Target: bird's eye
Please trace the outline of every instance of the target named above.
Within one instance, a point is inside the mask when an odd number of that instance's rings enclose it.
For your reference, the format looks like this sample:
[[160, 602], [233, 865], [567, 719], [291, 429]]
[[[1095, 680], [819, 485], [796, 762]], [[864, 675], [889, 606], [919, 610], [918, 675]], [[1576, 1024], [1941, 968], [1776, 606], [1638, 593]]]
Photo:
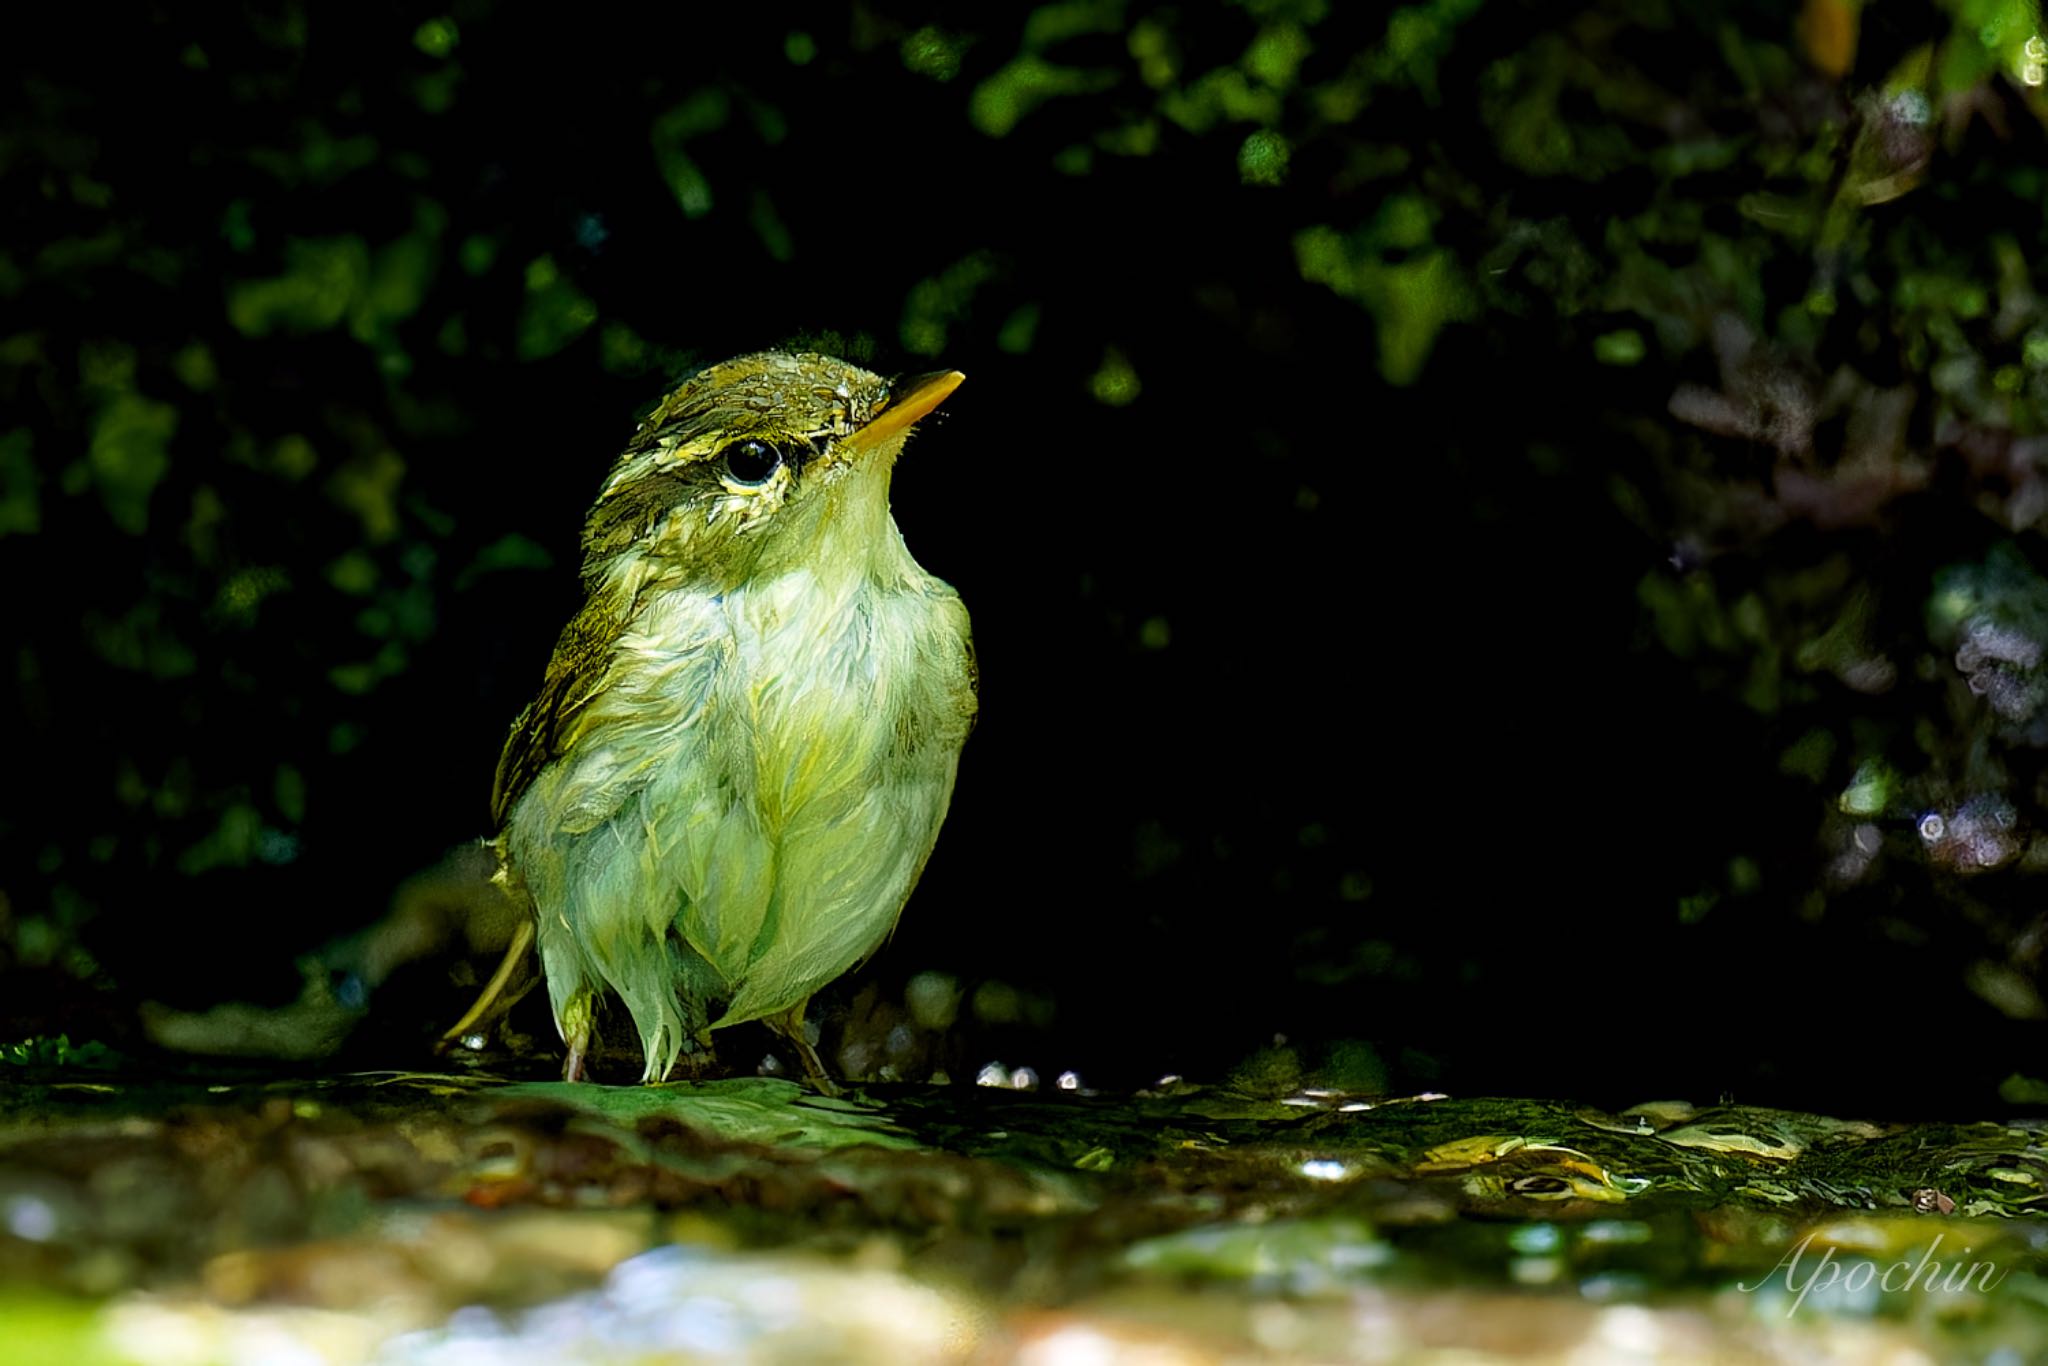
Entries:
[[784, 462], [783, 453], [776, 447], [760, 440], [751, 439], [737, 442], [720, 452], [726, 475], [732, 483], [745, 486], [756, 486], [766, 483]]

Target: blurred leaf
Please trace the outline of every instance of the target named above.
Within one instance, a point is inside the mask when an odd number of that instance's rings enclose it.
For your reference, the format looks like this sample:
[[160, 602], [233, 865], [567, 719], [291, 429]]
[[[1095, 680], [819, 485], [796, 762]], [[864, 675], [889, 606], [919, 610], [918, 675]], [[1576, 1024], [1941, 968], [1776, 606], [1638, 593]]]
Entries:
[[917, 282], [906, 299], [898, 338], [906, 351], [923, 356], [937, 356], [946, 349], [950, 325], [968, 314], [977, 289], [996, 275], [996, 261], [991, 253], [977, 252], [954, 263], [940, 274]]
[[16, 1042], [0, 1045], [0, 1066], [41, 1067], [108, 1068], [119, 1064], [119, 1055], [97, 1040], [74, 1045], [67, 1034], [52, 1036], [39, 1036]]
[[1641, 334], [1633, 328], [1603, 334], [1595, 338], [1594, 346], [1596, 358], [1603, 364], [1622, 366], [1639, 364], [1647, 353]]
[[541, 570], [553, 567], [554, 559], [544, 548], [526, 537], [509, 533], [481, 549], [472, 562], [456, 577], [455, 586], [458, 591], [468, 590], [484, 575], [509, 570]]
[[1030, 53], [1019, 56], [979, 84], [970, 98], [969, 115], [976, 127], [991, 137], [1003, 137], [1040, 105], [1056, 98], [1085, 94], [1107, 88], [1117, 80], [1113, 71], [1088, 71], [1051, 64]]
[[958, 74], [966, 44], [964, 38], [927, 25], [904, 39], [899, 50], [906, 69], [937, 81], [950, 81]]
[[0, 435], [0, 538], [10, 534], [34, 534], [41, 526], [40, 488], [42, 480], [32, 458], [33, 432], [26, 428], [17, 428]]
[[711, 211], [712, 191], [700, 168], [684, 149], [691, 139], [724, 127], [730, 115], [731, 101], [723, 89], [704, 87], [657, 119], [650, 130], [650, 138], [659, 171], [686, 217], [697, 218]]
[[1276, 133], [1263, 130], [1249, 135], [1240, 146], [1238, 156], [1239, 177], [1244, 183], [1269, 186], [1282, 184], [1286, 179], [1291, 152], [1288, 141]]
[[1803, 0], [1798, 23], [1798, 35], [1805, 54], [1819, 72], [1832, 79], [1839, 79], [1848, 74], [1854, 64], [1859, 32], [1862, 0]]
[[276, 277], [231, 283], [228, 296], [228, 316], [239, 332], [258, 337], [277, 331], [308, 332], [335, 327], [364, 292], [370, 272], [369, 252], [361, 236], [291, 241], [286, 250], [286, 273]]
[[171, 405], [150, 400], [132, 392], [119, 394], [101, 412], [95, 425], [88, 459], [94, 480], [116, 526], [138, 536], [147, 529], [150, 497], [171, 465], [167, 447], [178, 426], [178, 411]]
[[518, 354], [521, 361], [533, 361], [556, 354], [583, 334], [598, 318], [596, 302], [560, 273], [551, 257], [541, 256], [529, 265], [526, 275], [526, 300], [519, 324]]
[[325, 490], [335, 502], [355, 513], [361, 524], [365, 539], [374, 544], [390, 540], [397, 534], [399, 526], [397, 495], [405, 474], [405, 462], [396, 452], [381, 446], [369, 453], [345, 461], [328, 480]]
[[1135, 401], [1142, 389], [1136, 370], [1120, 350], [1113, 347], [1106, 350], [1101, 364], [1090, 380], [1090, 391], [1098, 401], [1108, 406], [1117, 407], [1125, 406]]
[[2037, 0], [1944, 0], [1954, 16], [1953, 26], [1941, 46], [1937, 77], [1942, 91], [1966, 91], [1999, 71], [2022, 83], [2031, 64], [2036, 78], [2027, 84], [2040, 85], [2040, 59], [2029, 53], [2027, 43], [2040, 41], [2040, 18]]
[[426, 55], [438, 59], [448, 57], [459, 41], [459, 31], [454, 20], [445, 15], [427, 20], [420, 24], [414, 35], [414, 44]]

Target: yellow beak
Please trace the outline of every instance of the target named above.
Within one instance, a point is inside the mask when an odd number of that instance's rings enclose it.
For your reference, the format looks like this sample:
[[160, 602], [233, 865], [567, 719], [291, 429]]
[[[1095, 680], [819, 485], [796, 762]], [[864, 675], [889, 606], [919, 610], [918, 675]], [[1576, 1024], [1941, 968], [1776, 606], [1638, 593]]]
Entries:
[[913, 425], [931, 412], [965, 380], [964, 374], [956, 370], [926, 374], [898, 381], [884, 409], [863, 427], [840, 444], [860, 450], [873, 449], [907, 432]]

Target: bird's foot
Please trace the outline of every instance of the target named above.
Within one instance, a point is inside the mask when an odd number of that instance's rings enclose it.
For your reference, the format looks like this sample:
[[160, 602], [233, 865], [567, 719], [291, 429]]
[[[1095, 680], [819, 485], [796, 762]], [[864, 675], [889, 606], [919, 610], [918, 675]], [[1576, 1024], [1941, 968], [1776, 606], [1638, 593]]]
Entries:
[[827, 1070], [815, 1047], [810, 1041], [804, 1018], [804, 1004], [789, 1009], [764, 1021], [780, 1035], [796, 1055], [806, 1079], [814, 1089], [829, 1097], [838, 1097], [842, 1090]]
[[805, 1039], [798, 1037], [789, 1040], [799, 1059], [807, 1080], [820, 1093], [829, 1097], [838, 1097], [841, 1093], [841, 1088], [828, 1072], [815, 1048]]
[[594, 1030], [594, 1004], [591, 991], [584, 989], [573, 993], [565, 1004], [558, 1022], [567, 1051], [563, 1068], [563, 1081], [568, 1082], [582, 1081], [585, 1076], [585, 1067]]
[[504, 956], [494, 974], [465, 1014], [442, 1035], [437, 1047], [444, 1050], [462, 1038], [486, 1028], [498, 1017], [506, 1013], [533, 985], [529, 982], [516, 993], [507, 996], [506, 991], [515, 974], [522, 968], [535, 937], [535, 925], [531, 918], [525, 918], [518, 926]]

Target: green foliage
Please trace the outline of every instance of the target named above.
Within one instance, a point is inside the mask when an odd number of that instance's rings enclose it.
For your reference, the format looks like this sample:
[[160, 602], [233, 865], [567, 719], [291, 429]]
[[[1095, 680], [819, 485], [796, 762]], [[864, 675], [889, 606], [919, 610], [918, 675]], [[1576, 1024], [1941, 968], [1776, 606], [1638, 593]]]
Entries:
[[25, 428], [17, 428], [0, 437], [0, 535], [34, 533], [41, 524], [40, 495], [42, 479], [32, 458], [33, 432]]
[[596, 303], [561, 274], [551, 257], [541, 256], [528, 265], [525, 275], [527, 297], [518, 336], [518, 357], [525, 362], [543, 359], [564, 349], [597, 320]]
[[937, 81], [949, 81], [959, 74], [966, 44], [963, 39], [932, 26], [925, 26], [903, 40], [900, 48], [904, 65], [907, 69]]
[[721, 130], [730, 118], [730, 97], [721, 89], [706, 86], [656, 120], [650, 133], [657, 164], [684, 215], [695, 219], [709, 213], [713, 205], [712, 190], [700, 167], [684, 148], [693, 140]]
[[1284, 136], [1270, 130], [1261, 130], [1247, 136], [1238, 153], [1239, 177], [1247, 184], [1278, 186], [1287, 178], [1291, 149]]
[[938, 356], [946, 350], [950, 326], [970, 313], [977, 291], [999, 274], [998, 262], [989, 253], [977, 252], [912, 286], [905, 301], [899, 339], [903, 349], [915, 355]]
[[424, 21], [415, 32], [414, 43], [423, 53], [434, 58], [446, 58], [453, 52], [459, 40], [459, 30], [454, 20], [445, 15]]
[[50, 1068], [106, 1069], [117, 1065], [120, 1060], [118, 1055], [101, 1043], [92, 1041], [74, 1045], [66, 1034], [54, 1036], [40, 1036], [0, 1045], [0, 1066]]
[[94, 428], [88, 459], [94, 481], [116, 526], [131, 534], [141, 534], [148, 526], [150, 496], [170, 465], [166, 449], [179, 423], [176, 409], [126, 391], [114, 396], [102, 410]]
[[1047, 101], [1105, 89], [1115, 78], [1109, 73], [1056, 66], [1031, 53], [1024, 53], [984, 81], [975, 90], [968, 112], [977, 128], [992, 137], [1001, 137], [1011, 132], [1021, 120]]
[[1112, 407], [1121, 407], [1134, 402], [1143, 390], [1136, 370], [1122, 353], [1113, 347], [1104, 353], [1103, 362], [1090, 381], [1090, 391], [1099, 402]]

